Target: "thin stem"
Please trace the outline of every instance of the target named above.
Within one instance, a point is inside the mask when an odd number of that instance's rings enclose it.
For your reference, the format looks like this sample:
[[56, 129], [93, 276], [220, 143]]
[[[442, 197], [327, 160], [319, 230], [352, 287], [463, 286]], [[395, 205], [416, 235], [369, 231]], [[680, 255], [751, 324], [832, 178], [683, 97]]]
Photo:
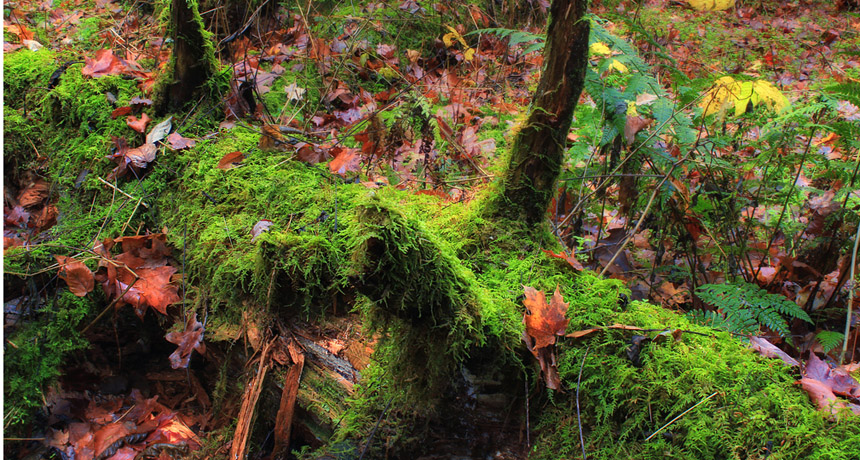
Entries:
[[848, 343], [848, 339], [850, 332], [854, 294], [855, 288], [854, 284], [855, 278], [855, 269], [858, 250], [858, 246], [860, 246], [860, 224], [859, 222], [855, 236], [855, 240], [852, 254], [850, 272], [849, 296], [843, 342], [843, 346], [840, 355], [839, 364], [842, 365], [847, 349]]

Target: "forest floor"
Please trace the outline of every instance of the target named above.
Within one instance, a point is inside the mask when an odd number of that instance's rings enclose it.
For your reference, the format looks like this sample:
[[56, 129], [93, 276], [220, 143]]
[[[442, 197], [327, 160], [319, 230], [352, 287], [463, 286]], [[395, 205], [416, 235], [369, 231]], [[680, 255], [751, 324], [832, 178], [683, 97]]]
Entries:
[[[493, 184], [537, 83], [543, 56], [540, 2], [516, 12], [456, 2], [309, 2], [302, 6], [264, 3], [247, 10], [219, 1], [201, 14], [215, 41], [222, 70], [203, 98], [173, 118], [158, 116], [152, 106], [159, 76], [169, 68], [171, 48], [165, 2], [73, 1], [17, 1], [4, 4], [4, 408], [5, 452], [11, 458], [132, 458], [220, 457], [253, 438], [252, 455], [262, 458], [292, 439], [281, 423], [261, 439], [240, 431], [251, 422], [267, 370], [289, 381], [298, 346], [324, 364], [305, 371], [315, 394], [299, 393], [291, 458], [309, 457], [324, 437], [309, 420], [343, 419], [342, 392], [359, 386], [358, 372], [377, 372], [368, 366], [380, 335], [368, 329], [354, 291], [330, 289], [346, 276], [316, 254], [307, 235], [323, 236], [352, 210], [339, 199], [373, 189], [385, 201], [398, 189], [429, 210], [406, 215], [430, 222], [428, 232], [455, 241], [453, 222]], [[576, 115], [558, 192], [547, 214], [553, 240], [525, 249], [556, 260], [569, 273], [595, 272], [614, 280], [635, 301], [648, 301], [736, 335], [758, 334], [752, 346], [766, 356], [804, 361], [803, 386], [825, 411], [857, 407], [858, 315], [847, 318], [860, 200], [855, 184], [860, 159], [860, 17], [853, 2], [791, 1], [738, 2], [724, 11], [712, 11], [725, 2], [595, 1], [589, 75]], [[271, 339], [255, 314], [213, 305], [235, 301], [229, 290], [255, 286], [258, 304], [271, 305], [273, 281], [250, 278], [223, 284], [221, 268], [187, 275], [184, 264], [211, 257], [206, 245], [186, 245], [185, 232], [227, 248], [278, 247], [270, 230], [295, 232], [304, 252], [276, 254], [283, 259], [298, 258], [305, 277], [319, 276], [317, 284], [295, 284], [297, 293], [332, 299], [321, 321], [306, 310], [291, 326], [290, 342]], [[513, 405], [496, 387], [506, 384], [463, 372], [462, 393], [475, 393], [479, 408], [461, 438], [457, 426], [437, 426], [431, 458], [458, 458], [465, 442], [496, 447], [495, 458], [551, 457], [551, 453], [529, 451], [535, 439], [552, 436], [546, 424], [530, 427], [527, 395], [524, 424], [508, 420], [492, 407]], [[289, 194], [272, 194], [240, 174], [259, 165], [283, 180]], [[235, 202], [249, 203], [232, 215], [196, 210]], [[257, 262], [230, 253], [217, 254], [234, 262], [232, 275]], [[340, 388], [313, 387], [313, 374], [329, 380], [337, 367]], [[274, 395], [260, 418], [284, 418]], [[255, 396], [231, 382], [248, 379], [261, 387]], [[378, 435], [385, 442], [397, 438], [384, 423]], [[185, 200], [179, 212], [166, 210], [165, 202]], [[532, 270], [512, 285], [530, 284]], [[728, 296], [744, 307], [720, 305]], [[579, 382], [562, 368], [563, 382]]]

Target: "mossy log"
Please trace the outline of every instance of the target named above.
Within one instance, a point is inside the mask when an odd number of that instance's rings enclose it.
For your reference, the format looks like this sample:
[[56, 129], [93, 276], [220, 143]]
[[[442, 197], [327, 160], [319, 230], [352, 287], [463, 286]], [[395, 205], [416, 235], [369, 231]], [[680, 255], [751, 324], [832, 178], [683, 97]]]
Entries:
[[[299, 417], [322, 445], [318, 455], [339, 450], [356, 454], [367, 445], [369, 458], [451, 452], [453, 444], [478, 446], [466, 454], [475, 456], [506, 449], [522, 453], [530, 439], [532, 458], [576, 457], [580, 453], [579, 418], [589, 458], [780, 458], [857, 459], [860, 424], [848, 417], [832, 420], [818, 411], [795, 381], [798, 371], [754, 354], [733, 336], [691, 324], [679, 314], [645, 303], [619, 304], [622, 283], [578, 272], [539, 251], [555, 241], [545, 227], [485, 212], [484, 204], [499, 199], [491, 188], [469, 203], [442, 204], [434, 197], [346, 183], [323, 168], [291, 160], [287, 154], [260, 152], [257, 132], [238, 127], [183, 151], [161, 150], [143, 177], [119, 181], [117, 186], [136, 199], [146, 195], [150, 210], [139, 209], [100, 182], [114, 166], [102, 159], [113, 135], [128, 131], [123, 120], [112, 120], [104, 92], [113, 91], [124, 104], [137, 92], [120, 78], [85, 79], [68, 72], [56, 88], [31, 92], [27, 118], [21, 104], [4, 108], [12, 121], [4, 127], [8, 136], [31, 135], [51, 158], [49, 171], [62, 217], [48, 235], [61, 247], [87, 247], [96, 235], [109, 238], [132, 233], [138, 225], [166, 230], [178, 258], [186, 260], [187, 308], [208, 312], [206, 342], [241, 345], [247, 339], [250, 316], [262, 331], [279, 321], [296, 326], [302, 320], [321, 324], [354, 309], [366, 322], [363, 336], [376, 339], [373, 355], [350, 395], [332, 373], [309, 365], [299, 395]], [[659, 341], [654, 331], [640, 349], [641, 368], [626, 357], [633, 331], [605, 330], [581, 339], [561, 338], [555, 347], [563, 392], [547, 392], [539, 381], [537, 365], [521, 343], [523, 306], [517, 300], [524, 284], [546, 291], [558, 287], [570, 305], [568, 331], [618, 323], [650, 329], [680, 329], [699, 333]], [[15, 79], [9, 68], [27, 67], [26, 49], [5, 57], [8, 86], [46, 88], [51, 68]], [[3, 266], [22, 269], [39, 261], [50, 265], [54, 248], [7, 251]], [[246, 155], [242, 168], [218, 169], [219, 159], [238, 149]], [[253, 236], [252, 228], [263, 218], [273, 222], [268, 232]], [[653, 438], [649, 436], [675, 417], [708, 398]], [[480, 443], [472, 442], [489, 429], [493, 434]], [[52, 107], [62, 107], [63, 118], [54, 118]], [[474, 438], [457, 438], [453, 432], [474, 433]], [[582, 417], [575, 416], [578, 391]], [[262, 410], [257, 424], [270, 423]], [[245, 338], [226, 332], [245, 329]], [[47, 346], [38, 352], [58, 356]], [[494, 420], [490, 429], [480, 420]]]

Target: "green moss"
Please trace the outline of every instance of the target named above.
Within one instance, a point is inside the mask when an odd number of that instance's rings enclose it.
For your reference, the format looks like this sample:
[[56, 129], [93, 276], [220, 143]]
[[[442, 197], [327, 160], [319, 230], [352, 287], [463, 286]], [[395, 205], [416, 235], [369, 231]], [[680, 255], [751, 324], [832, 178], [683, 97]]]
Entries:
[[60, 374], [59, 367], [65, 363], [70, 353], [85, 348], [88, 343], [80, 337], [77, 331], [78, 326], [93, 308], [96, 301], [94, 296], [82, 298], [75, 296], [68, 291], [62, 291], [45, 306], [34, 306], [22, 326], [5, 337], [6, 343], [4, 354], [4, 413], [4, 426], [16, 427], [28, 420], [34, 410], [43, 404], [43, 392]]
[[[677, 328], [700, 333], [705, 335], [684, 334], [680, 340], [654, 340], [646, 343], [641, 350], [642, 368], [635, 368], [625, 354], [634, 331], [610, 331], [596, 333], [583, 341], [565, 340], [557, 345], [560, 377], [570, 396], [556, 396], [541, 417], [534, 453], [537, 459], [576, 455], [580, 451], [574, 399], [570, 395], [576, 389], [580, 366], [587, 346], [589, 350], [580, 384], [583, 428], [587, 451], [592, 458], [681, 458], [700, 459], [747, 458], [764, 455], [766, 445], [772, 445], [772, 458], [855, 458], [858, 452], [857, 443], [860, 438], [860, 423], [847, 419], [837, 423], [829, 422], [810, 402], [805, 392], [793, 383], [797, 375], [780, 361], [761, 358], [727, 334], [711, 335], [712, 331], [691, 324], [674, 313], [642, 302], [634, 302], [627, 311], [614, 312], [601, 293], [582, 291], [572, 298], [569, 330], [616, 322], [651, 329]], [[645, 438], [676, 416], [713, 394], [717, 395], [669, 426], [666, 431], [647, 442]], [[601, 322], [577, 321], [584, 309], [596, 312], [588, 319]], [[594, 285], [591, 279], [579, 289]], [[653, 338], [657, 333], [644, 333]]]
[[54, 53], [45, 48], [35, 52], [23, 48], [15, 52], [4, 53], [4, 77], [3, 81], [4, 89], [4, 106], [20, 108], [26, 99], [31, 110], [35, 105], [33, 96], [47, 89], [49, 79], [56, 66]]

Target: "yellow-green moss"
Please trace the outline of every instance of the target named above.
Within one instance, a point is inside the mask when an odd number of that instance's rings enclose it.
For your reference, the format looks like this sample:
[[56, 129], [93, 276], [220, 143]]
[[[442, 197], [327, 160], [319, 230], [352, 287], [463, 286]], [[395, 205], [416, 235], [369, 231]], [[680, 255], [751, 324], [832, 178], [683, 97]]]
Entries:
[[[768, 446], [772, 458], [787, 459], [805, 458], [842, 459], [856, 458], [860, 451], [860, 423], [852, 419], [830, 422], [815, 408], [804, 391], [793, 383], [798, 377], [796, 370], [785, 366], [778, 360], [762, 358], [729, 335], [691, 324], [677, 314], [643, 302], [633, 302], [626, 311], [619, 311], [598, 291], [588, 291], [597, 279], [586, 276], [587, 284], [580, 284], [580, 294], [569, 297], [571, 326], [568, 330], [617, 322], [649, 329], [678, 328], [706, 335], [684, 334], [678, 342], [665, 337], [645, 343], [641, 351], [642, 368], [635, 367], [625, 353], [634, 334], [644, 334], [654, 338], [658, 332], [610, 331], [598, 332], [582, 340], [565, 339], [557, 345], [560, 376], [568, 395], [555, 395], [541, 416], [537, 431], [538, 438], [533, 451], [535, 458], [556, 458], [577, 455], [580, 451], [574, 395], [581, 363], [586, 347], [590, 348], [584, 367], [580, 388], [583, 429], [588, 457], [597, 459], [634, 458], [687, 458], [691, 459], [764, 458]], [[669, 426], [663, 433], [645, 443], [645, 438], [676, 416], [713, 394], [718, 394]], [[599, 314], [588, 314], [590, 321], [581, 321], [582, 311], [604, 310]]]

